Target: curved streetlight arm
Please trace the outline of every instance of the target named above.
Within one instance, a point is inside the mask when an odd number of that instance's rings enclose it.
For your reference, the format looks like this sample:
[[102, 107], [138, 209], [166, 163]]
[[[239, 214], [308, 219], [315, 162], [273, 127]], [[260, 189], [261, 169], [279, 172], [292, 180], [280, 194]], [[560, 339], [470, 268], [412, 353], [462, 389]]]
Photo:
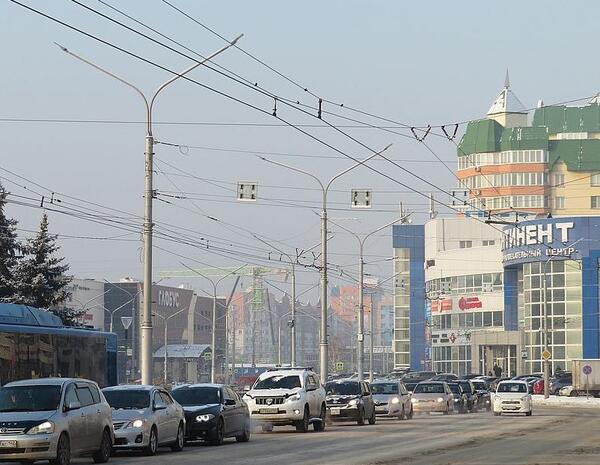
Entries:
[[148, 115], [149, 119], [148, 127], [149, 129], [149, 134], [151, 134], [151, 118], [153, 106], [156, 99], [159, 93], [166, 87], [178, 79], [184, 76], [193, 70], [209, 61], [213, 58], [236, 44], [243, 36], [243, 34], [241, 34], [234, 39], [234, 40], [211, 54], [200, 61], [197, 62], [185, 70], [171, 78], [159, 86], [153, 95], [149, 105]]
[[320, 179], [316, 176], [306, 171], [296, 167], [279, 162], [272, 160], [262, 156], [258, 156], [258, 158], [269, 163], [283, 167], [291, 170], [308, 176], [314, 179], [320, 186], [324, 193], [325, 191], [325, 187]]
[[[145, 105], [147, 121], [150, 122], [150, 106], [146, 97], [142, 91], [137, 87], [131, 83], [115, 74], [90, 61], [79, 55], [73, 52], [60, 44], [54, 42], [62, 51], [82, 62], [121, 82], [122, 83], [131, 88], [138, 93], [143, 100]], [[151, 133], [150, 124], [148, 124], [147, 129], [149, 134]]]
[[370, 160], [383, 153], [393, 145], [389, 144], [380, 151], [374, 153], [368, 157], [363, 160], [358, 162], [332, 177], [325, 187], [324, 192], [325, 197], [329, 188], [334, 181], [343, 175], [356, 168], [363, 165]]

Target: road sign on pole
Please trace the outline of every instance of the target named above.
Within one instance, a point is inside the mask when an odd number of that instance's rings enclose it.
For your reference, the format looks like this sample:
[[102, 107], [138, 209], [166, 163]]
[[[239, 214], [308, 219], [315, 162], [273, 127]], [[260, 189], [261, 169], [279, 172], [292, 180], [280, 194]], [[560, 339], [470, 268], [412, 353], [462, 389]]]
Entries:
[[131, 325], [133, 321], [133, 317], [122, 316], [121, 319], [122, 324], [125, 330], [128, 330]]
[[336, 365], [336, 370], [339, 371], [343, 371], [344, 369], [344, 362], [337, 362]]
[[550, 359], [552, 355], [550, 351], [549, 350], [545, 350], [542, 354], [543, 359], [546, 361], [548, 361]]

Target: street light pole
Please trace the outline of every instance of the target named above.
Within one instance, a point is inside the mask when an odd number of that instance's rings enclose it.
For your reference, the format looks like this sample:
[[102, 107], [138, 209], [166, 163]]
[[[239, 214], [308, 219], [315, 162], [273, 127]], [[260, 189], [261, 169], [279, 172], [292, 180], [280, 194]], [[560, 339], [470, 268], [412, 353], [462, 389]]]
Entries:
[[149, 102], [147, 97], [139, 88], [113, 73], [58, 44], [62, 51], [126, 85], [135, 91], [143, 100], [146, 112], [146, 130], [144, 155], [145, 159], [144, 176], [144, 210], [143, 233], [144, 250], [143, 291], [143, 305], [140, 324], [141, 344], [141, 364], [142, 384], [152, 384], [152, 317], [151, 313], [152, 301], [152, 246], [153, 224], [152, 205], [154, 196], [153, 181], [153, 170], [154, 138], [152, 132], [152, 112], [154, 103], [158, 95], [164, 88], [234, 45], [242, 36], [240, 35], [231, 42], [189, 67], [179, 74], [176, 74], [159, 86], [152, 96]]
[[316, 176], [302, 169], [268, 159], [262, 156], [258, 157], [265, 161], [291, 170], [308, 176], [315, 180], [320, 186], [322, 193], [321, 222], [321, 267], [320, 265], [321, 297], [320, 345], [320, 379], [323, 384], [327, 383], [328, 373], [328, 345], [327, 324], [328, 302], [328, 279], [327, 246], [327, 195], [330, 187], [334, 181], [343, 175], [356, 168], [363, 165], [368, 161], [386, 151], [391, 145], [390, 143], [382, 150], [373, 154], [335, 175], [325, 184]]
[[[378, 232], [406, 219], [409, 215], [404, 216], [379, 227], [362, 237], [349, 229], [339, 224], [332, 221], [332, 223], [352, 235], [357, 241], [359, 245], [359, 295], [357, 341], [357, 364], [358, 378], [361, 382], [364, 377], [364, 246], [367, 239]], [[369, 359], [370, 363], [369, 374], [369, 381], [373, 382], [373, 328], [374, 324], [373, 317], [373, 306], [371, 301], [370, 328], [370, 344]]]
[[165, 350], [163, 363], [164, 367], [163, 382], [166, 387], [167, 383], [168, 351], [168, 323], [170, 319], [178, 315], [187, 309], [182, 309], [172, 314], [167, 317], [165, 317], [157, 313], [154, 314], [163, 320], [164, 328], [164, 344]]
[[180, 264], [193, 272], [204, 278], [212, 284], [213, 290], [212, 324], [211, 347], [212, 352], [211, 363], [211, 383], [215, 383], [216, 367], [216, 320], [217, 322], [216, 313], [217, 288], [221, 281], [230, 276], [235, 274], [242, 269], [246, 267], [246, 264], [224, 275], [216, 281], [208, 277], [197, 270], [189, 267], [183, 263]]

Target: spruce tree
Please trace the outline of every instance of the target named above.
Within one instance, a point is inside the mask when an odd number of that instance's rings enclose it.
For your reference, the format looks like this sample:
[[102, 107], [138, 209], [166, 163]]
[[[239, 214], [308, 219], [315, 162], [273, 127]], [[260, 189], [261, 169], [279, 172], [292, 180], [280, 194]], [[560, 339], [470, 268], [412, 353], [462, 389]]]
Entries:
[[15, 284], [13, 275], [17, 262], [17, 258], [20, 247], [17, 239], [16, 226], [18, 221], [6, 217], [5, 209], [8, 192], [0, 185], [0, 301], [11, 301], [15, 293]]
[[70, 296], [66, 288], [72, 278], [64, 274], [70, 269], [64, 262], [64, 258], [55, 256], [61, 248], [56, 244], [57, 236], [48, 233], [48, 219], [45, 213], [41, 221], [39, 231], [35, 237], [27, 240], [22, 248], [23, 254], [16, 267], [15, 277], [17, 290], [15, 302], [35, 307], [48, 309], [61, 318], [65, 325], [76, 325], [81, 313], [68, 308], [58, 309], [56, 308]]

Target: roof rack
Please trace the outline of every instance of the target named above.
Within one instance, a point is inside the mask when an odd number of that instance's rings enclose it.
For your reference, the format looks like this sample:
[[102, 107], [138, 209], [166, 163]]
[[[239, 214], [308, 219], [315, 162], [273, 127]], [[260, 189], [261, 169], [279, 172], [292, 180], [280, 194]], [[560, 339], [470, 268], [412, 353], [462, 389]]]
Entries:
[[279, 371], [298, 370], [307, 370], [314, 371], [313, 368], [314, 367], [290, 367], [284, 366], [286, 367], [276, 367], [270, 368], [266, 371]]

